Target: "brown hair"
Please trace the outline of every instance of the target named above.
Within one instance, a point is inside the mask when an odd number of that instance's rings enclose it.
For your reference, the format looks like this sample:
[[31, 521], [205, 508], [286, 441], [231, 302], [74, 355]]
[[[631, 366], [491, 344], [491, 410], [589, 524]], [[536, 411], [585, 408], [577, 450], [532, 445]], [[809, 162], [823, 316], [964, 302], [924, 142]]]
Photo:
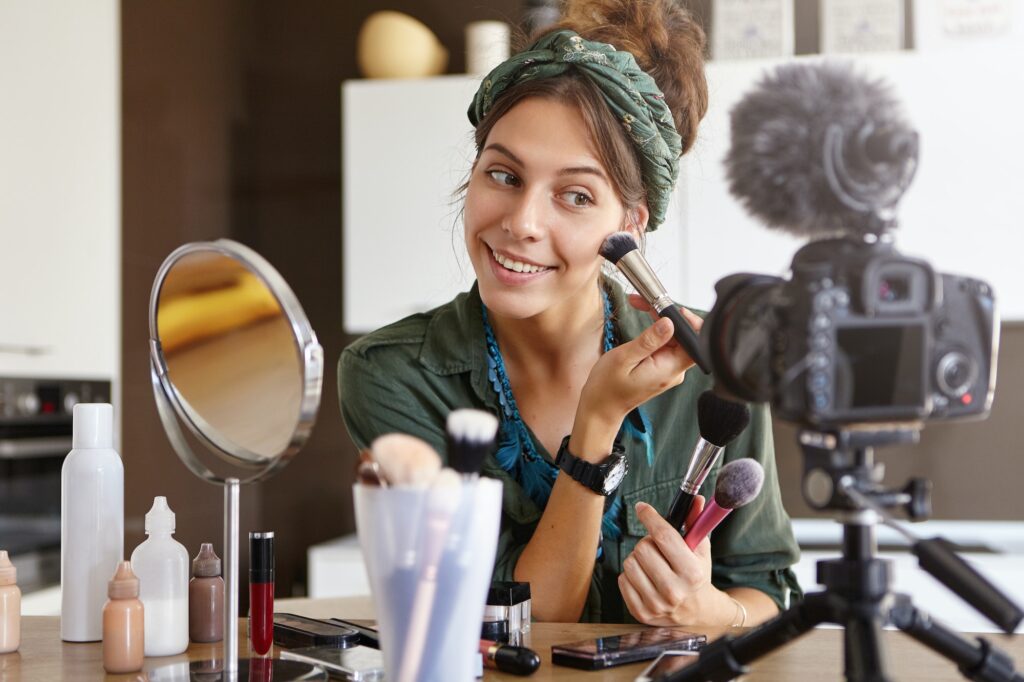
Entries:
[[[652, 76], [664, 95], [682, 140], [683, 154], [693, 145], [698, 124], [706, 112], [708, 98], [704, 67], [705, 34], [690, 13], [672, 0], [569, 0], [564, 7], [563, 20], [541, 33], [570, 28], [586, 39], [609, 43], [617, 49], [631, 52], [640, 67]], [[478, 157], [495, 123], [520, 101], [529, 97], [543, 97], [577, 107], [623, 205], [628, 209], [635, 208], [646, 196], [636, 149], [610, 110], [598, 88], [579, 72], [571, 71], [559, 77], [527, 81], [509, 88], [499, 97], [475, 130], [475, 139]]]

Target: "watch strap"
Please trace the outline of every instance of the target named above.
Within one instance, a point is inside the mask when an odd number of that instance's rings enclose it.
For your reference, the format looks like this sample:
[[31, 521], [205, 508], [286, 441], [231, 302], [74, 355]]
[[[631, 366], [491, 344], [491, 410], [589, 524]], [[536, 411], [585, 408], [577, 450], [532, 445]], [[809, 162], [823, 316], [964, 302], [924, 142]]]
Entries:
[[569, 451], [568, 446], [571, 435], [567, 435], [563, 439], [556, 458], [556, 465], [573, 479], [596, 493], [604, 495], [610, 495], [616, 491], [604, 491], [604, 484], [611, 467], [616, 464], [616, 460], [625, 456], [625, 450], [617, 440], [614, 444], [609, 457], [599, 464], [593, 464], [574, 455]]

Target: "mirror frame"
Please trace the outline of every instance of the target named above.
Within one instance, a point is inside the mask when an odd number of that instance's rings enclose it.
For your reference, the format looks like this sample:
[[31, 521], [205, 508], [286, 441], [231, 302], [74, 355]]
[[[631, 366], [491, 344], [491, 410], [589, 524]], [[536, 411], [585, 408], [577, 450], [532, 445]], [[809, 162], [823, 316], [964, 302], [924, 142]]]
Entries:
[[[192, 242], [175, 249], [164, 261], [157, 273], [151, 293], [149, 309], [149, 324], [151, 377], [158, 413], [172, 446], [182, 461], [194, 474], [212, 483], [223, 484], [231, 477], [216, 474], [196, 455], [186, 439], [179, 422], [183, 422], [191, 434], [212, 452], [227, 462], [251, 472], [238, 482], [245, 483], [261, 480], [286, 465], [301, 449], [311, 433], [319, 406], [323, 380], [323, 351], [297, 298], [275, 268], [254, 250], [232, 240], [221, 239], [211, 242]], [[302, 374], [300, 378], [302, 385], [298, 421], [284, 452], [272, 456], [260, 455], [224, 438], [184, 401], [168, 375], [166, 362], [159, 338], [157, 311], [161, 290], [172, 267], [181, 259], [191, 254], [212, 252], [237, 260], [262, 281], [276, 299], [293, 332]]]

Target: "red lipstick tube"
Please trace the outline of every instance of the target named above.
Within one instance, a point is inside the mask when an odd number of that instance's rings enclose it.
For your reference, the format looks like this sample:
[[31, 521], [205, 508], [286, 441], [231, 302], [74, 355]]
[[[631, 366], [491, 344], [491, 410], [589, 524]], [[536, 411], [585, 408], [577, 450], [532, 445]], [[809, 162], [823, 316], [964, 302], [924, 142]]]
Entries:
[[271, 647], [273, 636], [274, 550], [274, 532], [250, 532], [249, 537], [249, 595], [250, 599], [248, 631], [253, 652], [261, 656], [267, 654]]

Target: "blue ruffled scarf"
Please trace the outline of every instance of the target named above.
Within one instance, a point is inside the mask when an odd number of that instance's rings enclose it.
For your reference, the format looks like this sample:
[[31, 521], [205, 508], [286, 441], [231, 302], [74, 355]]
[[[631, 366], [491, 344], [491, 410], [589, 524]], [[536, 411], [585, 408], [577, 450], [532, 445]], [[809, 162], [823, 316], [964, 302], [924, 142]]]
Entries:
[[[520, 484], [530, 499], [542, 509], [546, 506], [559, 470], [553, 463], [541, 457], [525, 424], [522, 419], [513, 395], [502, 357], [484, 305], [482, 313], [488, 356], [488, 377], [499, 399], [502, 410], [496, 458], [500, 466]], [[652, 429], [645, 412], [638, 408], [629, 414], [620, 428], [617, 441], [627, 436], [643, 443], [648, 464], [652, 464], [653, 456]], [[607, 499], [602, 520], [602, 536], [617, 539], [621, 538], [621, 527], [619, 520], [622, 506], [620, 498], [614, 494]], [[606, 291], [601, 288], [604, 305], [604, 353], [616, 346], [611, 303]]]

